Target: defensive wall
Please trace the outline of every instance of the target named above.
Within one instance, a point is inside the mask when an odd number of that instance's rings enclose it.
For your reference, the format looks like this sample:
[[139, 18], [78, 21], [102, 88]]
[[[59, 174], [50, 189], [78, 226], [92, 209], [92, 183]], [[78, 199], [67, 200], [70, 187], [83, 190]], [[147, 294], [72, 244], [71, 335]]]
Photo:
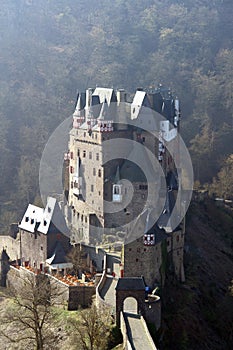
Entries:
[[[62, 306], [69, 310], [76, 310], [80, 307], [87, 307], [91, 305], [93, 295], [95, 295], [95, 286], [70, 286], [51, 275], [45, 273], [45, 276], [49, 279], [50, 283], [54, 288], [53, 289], [55, 292], [55, 304], [58, 306]], [[10, 270], [8, 272], [7, 277], [7, 281], [6, 283], [7, 287], [14, 287], [14, 289], [19, 290], [21, 287], [24, 279], [30, 276], [39, 276], [30, 271], [23, 267], [18, 267], [10, 266]]]

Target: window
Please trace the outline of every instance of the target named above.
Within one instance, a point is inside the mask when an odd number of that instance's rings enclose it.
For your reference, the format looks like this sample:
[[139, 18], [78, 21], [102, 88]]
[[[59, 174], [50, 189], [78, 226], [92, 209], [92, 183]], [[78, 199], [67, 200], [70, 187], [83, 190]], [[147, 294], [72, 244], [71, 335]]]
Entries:
[[101, 177], [101, 169], [99, 169], [98, 172], [98, 176]]
[[120, 187], [117, 185], [115, 185], [114, 188], [114, 194], [119, 195], [120, 193]]
[[83, 158], [87, 157], [86, 156], [86, 152], [87, 151], [83, 150]]
[[94, 185], [91, 185], [91, 192], [94, 192]]
[[92, 159], [92, 152], [89, 152], [89, 159]]
[[142, 137], [142, 142], [145, 142], [145, 137]]
[[93, 168], [93, 176], [97, 175], [96, 174], [96, 170], [97, 169]]
[[139, 185], [139, 190], [148, 190], [148, 185]]
[[99, 161], [99, 153], [96, 153], [96, 160]]
[[77, 152], [77, 156], [80, 157], [80, 149], [78, 149]]
[[177, 242], [179, 242], [179, 236], [178, 234], [176, 238]]

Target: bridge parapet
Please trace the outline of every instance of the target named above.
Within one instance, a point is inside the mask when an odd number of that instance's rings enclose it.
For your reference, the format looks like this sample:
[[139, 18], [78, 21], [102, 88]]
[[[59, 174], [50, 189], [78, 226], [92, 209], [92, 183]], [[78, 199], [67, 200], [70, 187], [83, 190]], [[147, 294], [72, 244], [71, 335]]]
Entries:
[[126, 324], [123, 312], [121, 312], [120, 315], [120, 327], [123, 338], [123, 349], [126, 350], [132, 350], [132, 346], [131, 345], [128, 337]]

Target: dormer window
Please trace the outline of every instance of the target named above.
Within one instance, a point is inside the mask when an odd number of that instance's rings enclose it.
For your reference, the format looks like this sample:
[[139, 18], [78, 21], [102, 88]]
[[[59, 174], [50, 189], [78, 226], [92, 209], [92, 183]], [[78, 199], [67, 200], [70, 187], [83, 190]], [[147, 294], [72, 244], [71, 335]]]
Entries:
[[113, 197], [113, 202], [121, 202], [122, 200], [122, 185], [114, 184], [113, 187], [113, 192], [112, 199]]

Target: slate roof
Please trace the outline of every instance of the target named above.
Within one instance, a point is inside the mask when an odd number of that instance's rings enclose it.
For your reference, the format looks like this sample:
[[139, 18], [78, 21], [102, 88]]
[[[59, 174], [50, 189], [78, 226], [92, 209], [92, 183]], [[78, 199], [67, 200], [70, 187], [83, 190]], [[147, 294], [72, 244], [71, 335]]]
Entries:
[[44, 209], [31, 204], [29, 204], [21, 222], [18, 227], [26, 231], [32, 232], [32, 233], [37, 231], [42, 233], [47, 234], [56, 227], [59, 231], [65, 234], [69, 232], [63, 215], [57, 202], [55, 198], [49, 197], [48, 196], [46, 208]]
[[136, 92], [133, 99], [131, 106], [131, 117], [132, 119], [136, 119], [138, 116], [140, 112], [141, 107], [151, 107], [149, 100], [145, 91], [136, 91]]
[[144, 281], [142, 277], [123, 277], [125, 278], [120, 278], [118, 281], [116, 288], [117, 291], [122, 290], [132, 290], [137, 291], [144, 290], [145, 292], [145, 285]]
[[109, 106], [111, 102], [115, 102], [117, 101], [114, 89], [110, 88], [105, 88], [97, 87], [94, 91], [92, 95], [93, 96], [98, 96], [99, 98], [99, 102], [102, 104], [106, 99], [108, 106]]
[[44, 209], [31, 204], [29, 204], [27, 209], [20, 224], [17, 226], [22, 229], [30, 232], [34, 232], [36, 231], [36, 227], [38, 227], [38, 224], [42, 221], [43, 217]]
[[67, 259], [65, 251], [63, 246], [61, 242], [59, 241], [57, 241], [56, 244], [54, 251], [51, 257], [45, 260], [49, 264], [60, 264], [65, 262], [66, 264], [67, 260]]
[[176, 200], [175, 199], [174, 193], [172, 190], [168, 190], [167, 192], [165, 205], [162, 213], [158, 220], [158, 225], [160, 228], [164, 228], [165, 230], [170, 232], [173, 226], [171, 220], [171, 214], [174, 208]]

